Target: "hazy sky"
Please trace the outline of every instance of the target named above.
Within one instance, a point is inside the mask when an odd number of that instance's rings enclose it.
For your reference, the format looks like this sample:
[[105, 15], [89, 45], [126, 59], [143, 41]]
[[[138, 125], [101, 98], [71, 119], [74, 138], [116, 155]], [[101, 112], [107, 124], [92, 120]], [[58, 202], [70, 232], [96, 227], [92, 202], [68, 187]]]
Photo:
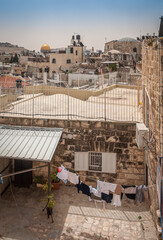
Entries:
[[104, 42], [115, 39], [119, 39], [123, 37], [135, 37], [146, 34], [158, 33], [161, 15], [163, 15], [163, 0], [0, 0], [0, 42], [8, 42], [22, 46], [31, 50], [39, 50], [43, 43], [48, 43], [51, 48], [66, 47], [70, 42], [71, 37], [73, 33], [77, 33], [81, 35], [84, 44], [89, 48], [93, 46], [97, 49], [104, 49]]

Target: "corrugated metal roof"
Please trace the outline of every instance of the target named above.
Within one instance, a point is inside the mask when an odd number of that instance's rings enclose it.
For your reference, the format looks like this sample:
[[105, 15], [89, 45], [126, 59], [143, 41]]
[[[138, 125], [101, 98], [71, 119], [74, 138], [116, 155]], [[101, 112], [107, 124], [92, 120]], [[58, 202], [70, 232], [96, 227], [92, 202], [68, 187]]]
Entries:
[[28, 160], [35, 161], [50, 162], [52, 158], [62, 134], [62, 129], [60, 128], [42, 128], [11, 126], [2, 126], [1, 124], [0, 129], [0, 158], [6, 158], [15, 159]]

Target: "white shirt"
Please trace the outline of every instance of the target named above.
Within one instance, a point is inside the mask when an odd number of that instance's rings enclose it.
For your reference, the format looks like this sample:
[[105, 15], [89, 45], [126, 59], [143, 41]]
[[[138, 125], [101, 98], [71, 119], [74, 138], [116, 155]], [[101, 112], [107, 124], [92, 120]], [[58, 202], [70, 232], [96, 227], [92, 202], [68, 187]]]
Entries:
[[91, 191], [89, 192], [94, 194], [94, 196], [101, 198], [101, 192], [98, 192], [97, 189], [93, 188], [91, 187], [93, 186], [89, 186], [90, 190]]
[[79, 183], [79, 175], [78, 177], [75, 173], [69, 172], [68, 173], [68, 181], [69, 181], [74, 184], [75, 184], [75, 185]]
[[120, 195], [113, 194], [113, 198], [111, 204], [111, 205], [116, 206], [121, 206], [121, 204]]
[[117, 186], [117, 184], [109, 183], [101, 181], [98, 180], [97, 183], [97, 191], [101, 193], [109, 194], [110, 191], [114, 193]]

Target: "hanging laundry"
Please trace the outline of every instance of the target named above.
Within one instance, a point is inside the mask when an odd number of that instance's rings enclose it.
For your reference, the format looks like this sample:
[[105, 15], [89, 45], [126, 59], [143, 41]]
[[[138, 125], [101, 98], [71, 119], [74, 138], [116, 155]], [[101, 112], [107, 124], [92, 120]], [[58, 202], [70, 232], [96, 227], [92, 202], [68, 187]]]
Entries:
[[96, 189], [91, 186], [89, 186], [90, 190], [90, 193], [93, 193], [93, 195], [99, 198], [101, 198], [101, 193], [96, 190], [98, 189]]
[[116, 206], [121, 206], [121, 204], [120, 195], [113, 194], [113, 198], [111, 204], [111, 205]]
[[136, 186], [134, 187], [128, 187], [124, 189], [123, 187], [123, 192], [126, 194], [136, 194]]
[[97, 189], [99, 193], [103, 193], [102, 192], [106, 194], [109, 194], [110, 191], [114, 193], [117, 186], [117, 184], [109, 183], [98, 180], [97, 183]]
[[82, 193], [86, 195], [91, 196], [90, 190], [89, 186], [83, 183], [81, 183], [81, 189]]
[[106, 194], [102, 192], [101, 195], [101, 199], [107, 202], [107, 203], [111, 203], [112, 197], [113, 199], [113, 194]]
[[62, 167], [57, 167], [57, 172], [61, 172], [62, 171]]
[[121, 200], [123, 197], [123, 193], [125, 193], [126, 197], [130, 199], [135, 200], [136, 198], [136, 186], [134, 185], [129, 185], [131, 186], [127, 185], [122, 185], [122, 187]]
[[75, 187], [77, 188], [78, 194], [81, 190], [81, 185], [82, 181], [80, 181], [80, 177], [79, 176], [79, 180], [78, 184], [75, 185]]
[[3, 183], [3, 178], [1, 174], [0, 175], [0, 183], [3, 184], [4, 182]]
[[89, 186], [81, 182], [80, 183], [80, 179], [79, 178], [79, 183], [77, 184], [76, 185], [76, 186], [78, 190], [78, 194], [81, 190], [82, 192], [82, 193], [89, 196], [90, 198], [91, 196], [91, 194]]
[[57, 177], [60, 179], [66, 184], [68, 179], [68, 172], [65, 167], [61, 165], [60, 170], [61, 171], [57, 173]]
[[75, 173], [69, 172], [68, 173], [68, 181], [69, 181], [74, 184], [75, 184], [75, 185], [79, 183], [79, 175], [78, 177]]
[[145, 185], [141, 185], [137, 187], [136, 190], [137, 195], [138, 193], [138, 198], [140, 203], [144, 201], [144, 194], [143, 190], [147, 191], [147, 187]]
[[117, 186], [115, 190], [115, 194], [117, 195], [121, 195], [122, 190], [122, 186], [119, 184], [117, 184]]

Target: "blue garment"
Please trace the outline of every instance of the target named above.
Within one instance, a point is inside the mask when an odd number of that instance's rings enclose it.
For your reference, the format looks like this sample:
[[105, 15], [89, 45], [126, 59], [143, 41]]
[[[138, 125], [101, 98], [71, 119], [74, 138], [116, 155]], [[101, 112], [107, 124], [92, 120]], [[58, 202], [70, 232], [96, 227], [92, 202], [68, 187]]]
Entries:
[[3, 178], [1, 174], [0, 175], [0, 183], [3, 184], [4, 182], [3, 183]]

